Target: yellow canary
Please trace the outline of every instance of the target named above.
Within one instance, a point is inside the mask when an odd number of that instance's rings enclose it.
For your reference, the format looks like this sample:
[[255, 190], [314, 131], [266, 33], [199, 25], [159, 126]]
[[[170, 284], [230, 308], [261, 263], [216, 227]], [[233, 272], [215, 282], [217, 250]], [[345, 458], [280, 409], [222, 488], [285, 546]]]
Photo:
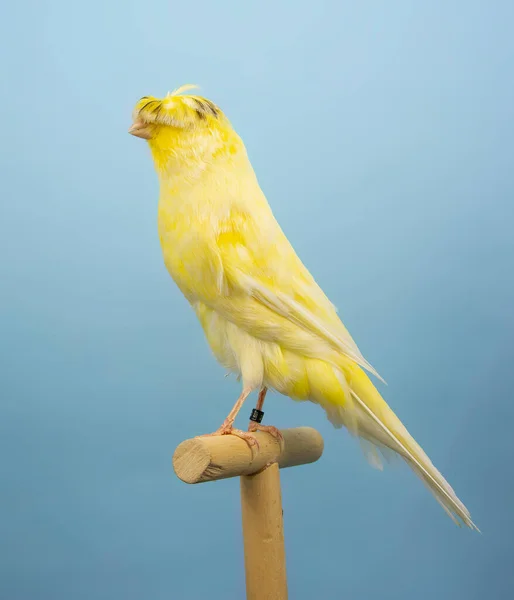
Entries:
[[320, 405], [336, 428], [344, 426], [366, 443], [370, 461], [380, 467], [380, 455], [392, 451], [403, 458], [428, 487], [454, 521], [476, 529], [465, 506], [383, 399], [365, 372], [379, 376], [363, 356], [339, 318], [335, 309], [296, 254], [277, 222], [259, 185], [243, 143], [222, 111], [210, 100], [186, 93], [196, 86], [186, 85], [162, 98], [144, 97], [135, 106], [130, 133], [148, 141], [160, 183], [158, 227], [165, 265], [174, 280], [197, 314], [213, 353], [221, 364], [242, 378], [242, 393], [231, 412], [215, 434], [235, 433], [255, 445], [251, 430], [264, 429], [279, 437], [276, 428], [252, 424], [248, 433], [233, 429], [234, 420], [245, 399], [254, 390], [260, 390], [257, 407], [261, 409], [268, 388], [300, 401], [310, 400]]

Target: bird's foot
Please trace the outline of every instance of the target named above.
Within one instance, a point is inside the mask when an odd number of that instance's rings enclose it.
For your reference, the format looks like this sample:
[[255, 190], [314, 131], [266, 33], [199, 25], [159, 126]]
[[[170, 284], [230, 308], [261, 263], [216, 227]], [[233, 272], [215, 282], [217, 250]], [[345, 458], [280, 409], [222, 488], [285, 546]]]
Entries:
[[261, 431], [269, 433], [273, 437], [278, 441], [280, 447], [280, 451], [283, 452], [284, 448], [284, 439], [282, 434], [278, 428], [274, 426], [262, 425], [251, 420], [248, 429], [249, 432]]
[[211, 433], [201, 435], [196, 437], [206, 437], [228, 435], [234, 435], [244, 440], [250, 448], [252, 455], [252, 460], [255, 458], [259, 450], [259, 443], [255, 436], [252, 432], [244, 431], [233, 427], [233, 421], [226, 419], [221, 426], [215, 431]]

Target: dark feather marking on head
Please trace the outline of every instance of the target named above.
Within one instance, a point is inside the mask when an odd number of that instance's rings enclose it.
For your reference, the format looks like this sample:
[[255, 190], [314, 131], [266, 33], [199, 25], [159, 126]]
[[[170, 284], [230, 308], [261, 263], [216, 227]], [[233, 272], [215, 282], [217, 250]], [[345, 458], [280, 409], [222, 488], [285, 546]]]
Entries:
[[201, 120], [205, 120], [206, 118], [205, 110], [205, 106], [203, 102], [200, 99], [196, 98], [192, 98], [197, 107], [195, 111], [197, 115]]
[[152, 100], [148, 102], [139, 109], [139, 113], [140, 112], [144, 110], [149, 106], [154, 103], [160, 103], [160, 101], [158, 100]]
[[205, 99], [193, 98], [194, 101], [198, 107], [197, 114], [199, 109], [202, 113], [201, 119], [202, 118], [204, 119], [206, 114], [209, 113], [216, 117], [218, 116], [218, 112], [214, 106], [211, 102]]
[[200, 110], [205, 113], [205, 105], [201, 99], [194, 97], [192, 99], [197, 106], [198, 108], [198, 110]]
[[211, 101], [207, 100], [205, 100], [205, 103], [208, 107], [213, 115], [213, 116], [218, 117], [219, 113], [218, 109], [216, 107]]

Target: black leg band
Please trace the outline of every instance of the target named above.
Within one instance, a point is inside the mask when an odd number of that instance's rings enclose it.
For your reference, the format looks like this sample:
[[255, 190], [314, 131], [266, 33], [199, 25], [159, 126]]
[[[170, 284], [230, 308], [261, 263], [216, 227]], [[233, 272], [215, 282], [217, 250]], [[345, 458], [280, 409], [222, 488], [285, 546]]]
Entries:
[[261, 423], [264, 415], [264, 412], [256, 408], [253, 408], [250, 416], [250, 420], [257, 423]]

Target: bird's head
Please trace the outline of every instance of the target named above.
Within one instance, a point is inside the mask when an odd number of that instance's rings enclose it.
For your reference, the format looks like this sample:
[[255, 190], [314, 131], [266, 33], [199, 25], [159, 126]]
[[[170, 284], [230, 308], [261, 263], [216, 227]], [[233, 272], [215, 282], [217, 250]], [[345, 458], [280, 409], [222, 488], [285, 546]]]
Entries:
[[133, 110], [133, 123], [128, 133], [148, 141], [159, 174], [201, 167], [211, 162], [215, 159], [236, 154], [243, 146], [241, 141], [220, 109], [212, 101], [196, 95], [183, 94], [197, 86], [185, 85], [160, 99], [149, 96], [140, 99]]

